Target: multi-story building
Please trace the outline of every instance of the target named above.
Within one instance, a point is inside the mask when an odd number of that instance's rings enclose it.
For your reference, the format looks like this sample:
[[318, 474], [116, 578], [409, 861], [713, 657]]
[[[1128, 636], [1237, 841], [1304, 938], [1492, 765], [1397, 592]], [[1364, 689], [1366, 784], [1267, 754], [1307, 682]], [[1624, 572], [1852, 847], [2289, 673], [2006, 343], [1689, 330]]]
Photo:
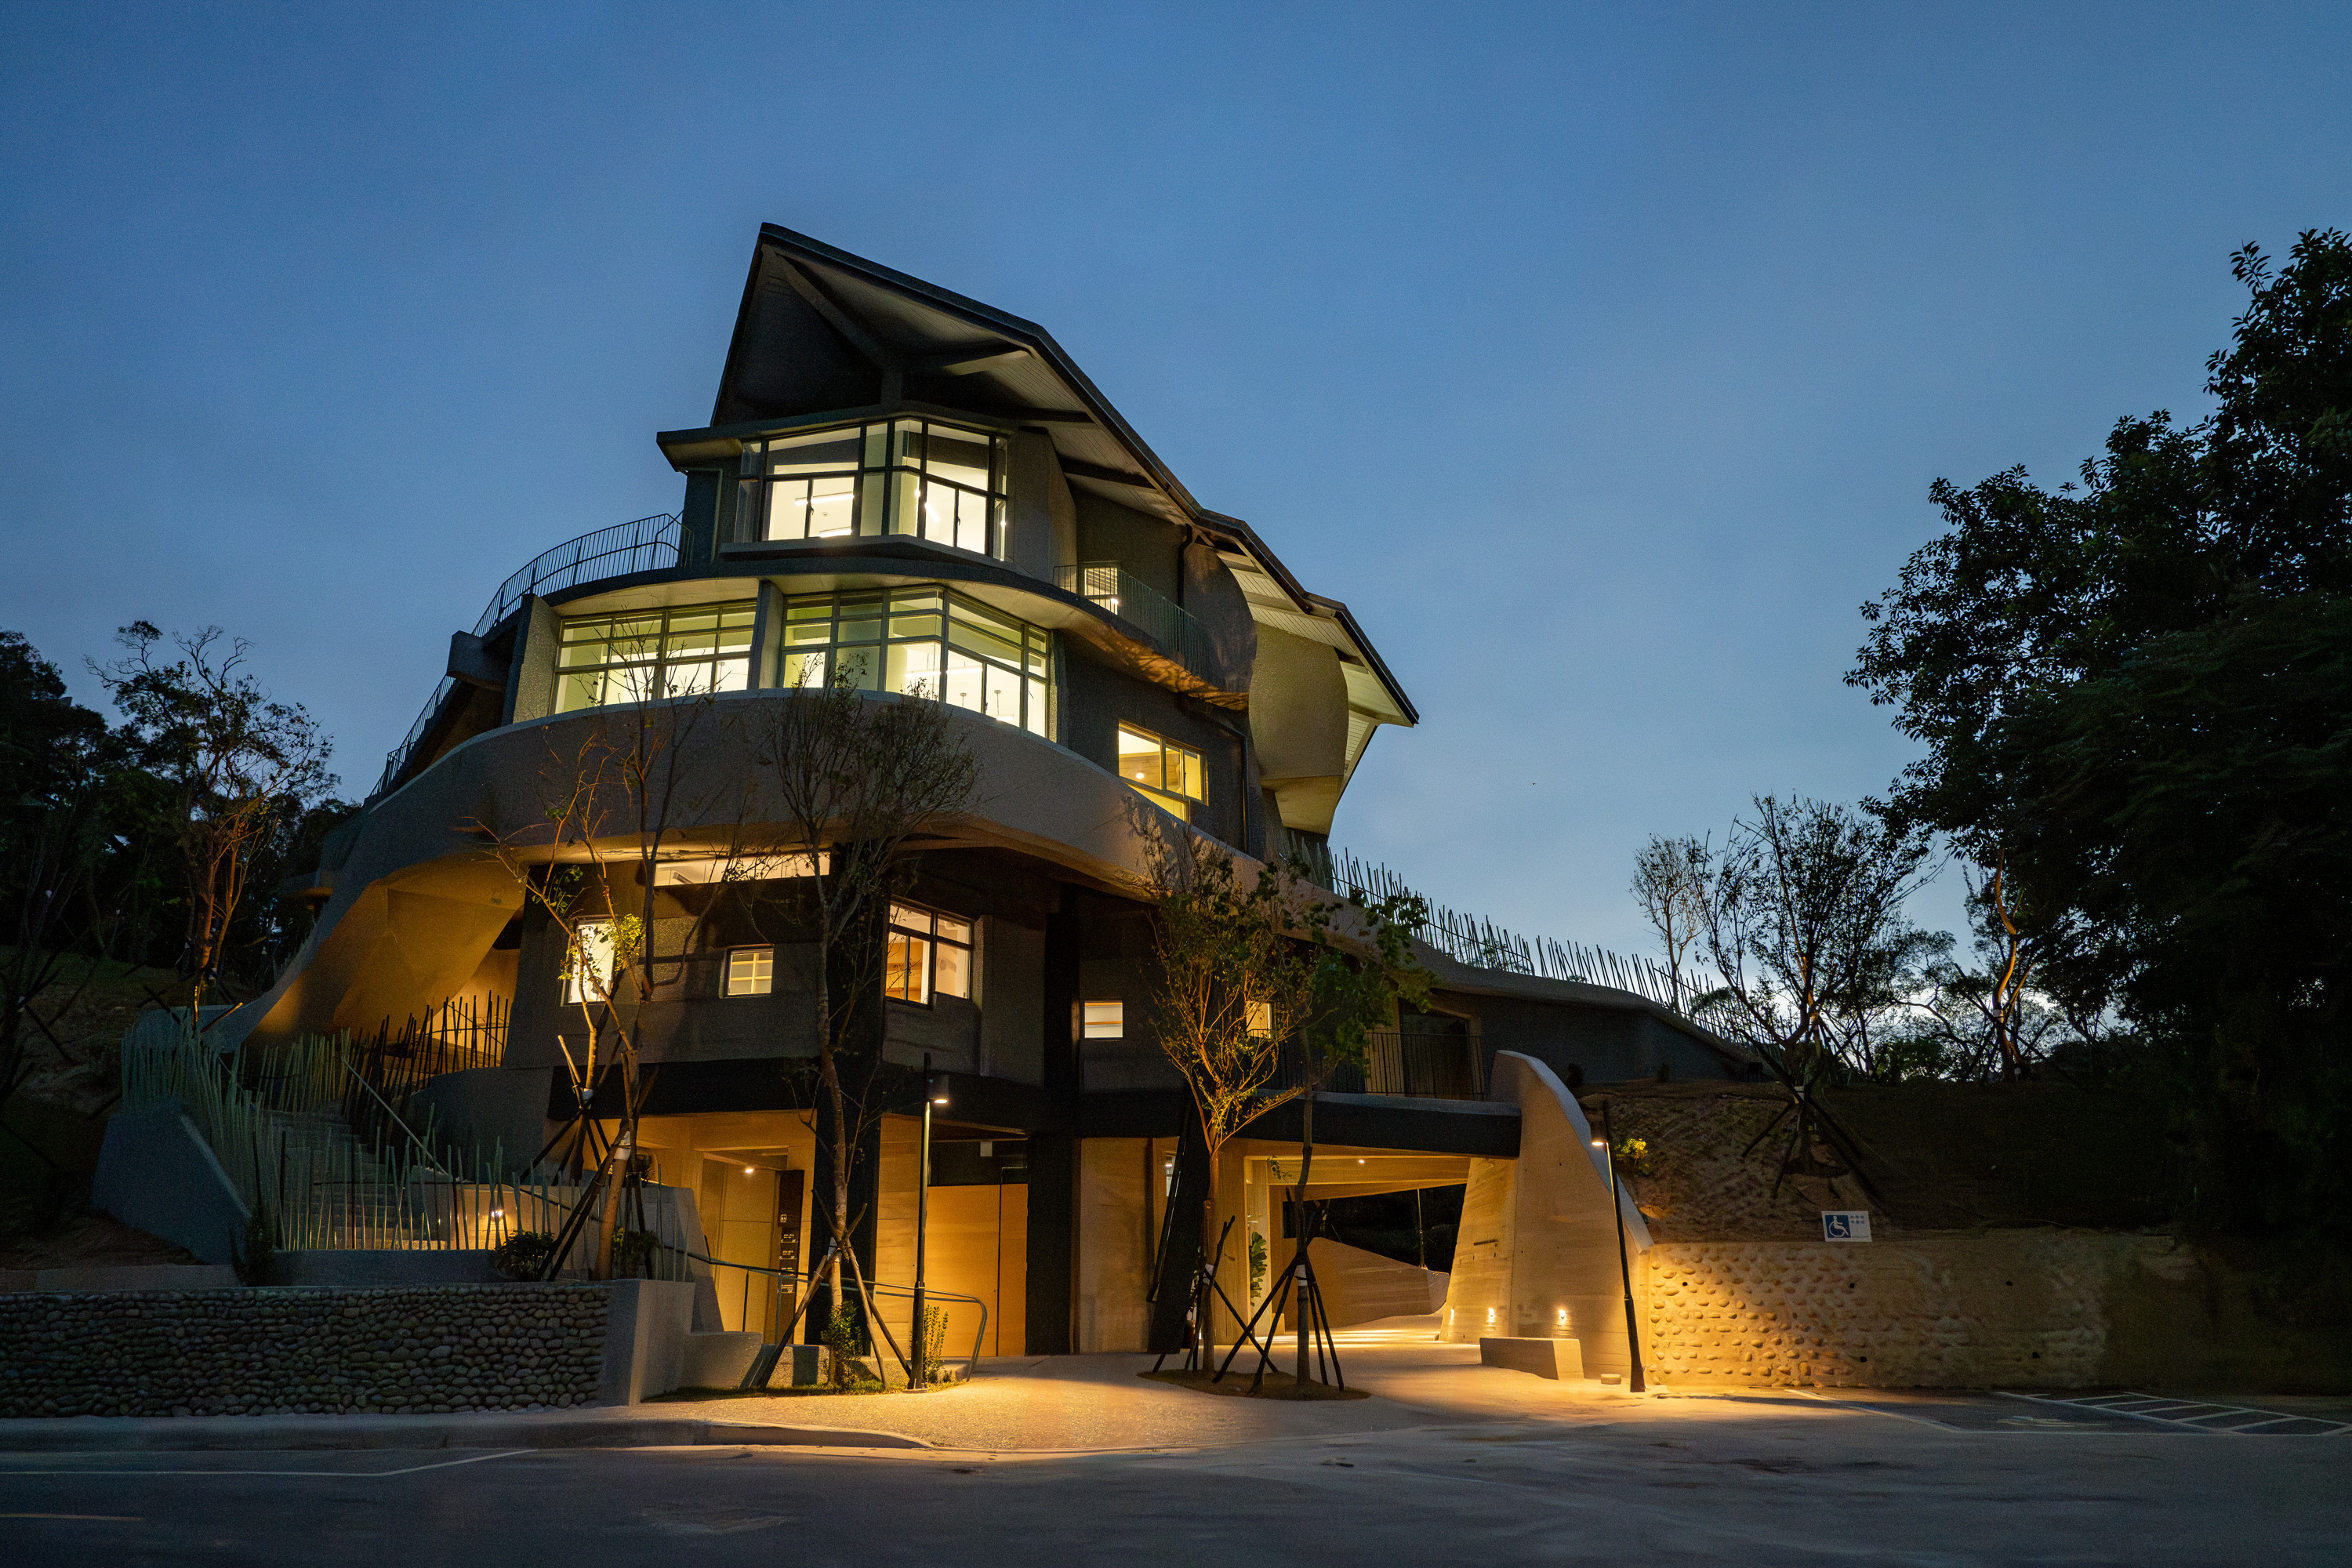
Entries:
[[[818, 1158], [789, 1066], [814, 1053], [816, 952], [742, 917], [740, 884], [713, 868], [749, 828], [730, 780], [755, 771], [764, 711], [846, 671], [878, 700], [944, 699], [981, 773], [972, 809], [926, 829], [917, 879], [891, 910], [882, 1051], [943, 1075], [929, 1230], [933, 1283], [989, 1302], [994, 1352], [1141, 1348], [1187, 1097], [1142, 1023], [1150, 983], [1136, 808], [1171, 815], [1244, 857], [1318, 852], [1377, 730], [1414, 726], [1417, 709], [1345, 605], [1303, 585], [1251, 525], [1202, 507], [1042, 328], [772, 226], [761, 230], [709, 425], [656, 437], [685, 487], [680, 513], [583, 535], [516, 572], [471, 630], [455, 635], [446, 679], [311, 882], [317, 929], [277, 989], [245, 1013], [258, 1038], [379, 1026], [453, 997], [508, 1016], [499, 1060], [433, 1085], [442, 1127], [520, 1152], [542, 1143], [572, 1105], [564, 1066], [585, 1047], [564, 939], [488, 847], [542, 819], [601, 716], [649, 691], [698, 704], [711, 721], [677, 732], [693, 786], [674, 792], [649, 872], [624, 813], [617, 875], [654, 880], [651, 950], [665, 966], [636, 1022], [650, 1085], [641, 1138], [664, 1184], [693, 1189], [715, 1257], [805, 1268], [814, 1247], [810, 1173]], [[1630, 992], [1475, 966], [1431, 947], [1434, 1004], [1380, 1035], [1362, 1080], [1333, 1084], [1317, 1116], [1332, 1194], [1395, 1191], [1462, 1182], [1471, 1161], [1516, 1155], [1519, 1113], [1483, 1096], [1495, 1051], [1524, 1052], [1577, 1081], [1742, 1074], [1738, 1055], [1659, 1003]], [[917, 1121], [883, 1121], [859, 1239], [879, 1278], [909, 1274]], [[1266, 1117], [1230, 1150], [1223, 1189], [1248, 1235], [1281, 1226], [1276, 1167], [1299, 1132], [1296, 1105]], [[730, 1325], [765, 1321], [754, 1292], [720, 1284]], [[759, 875], [805, 874], [808, 858], [784, 857]]]

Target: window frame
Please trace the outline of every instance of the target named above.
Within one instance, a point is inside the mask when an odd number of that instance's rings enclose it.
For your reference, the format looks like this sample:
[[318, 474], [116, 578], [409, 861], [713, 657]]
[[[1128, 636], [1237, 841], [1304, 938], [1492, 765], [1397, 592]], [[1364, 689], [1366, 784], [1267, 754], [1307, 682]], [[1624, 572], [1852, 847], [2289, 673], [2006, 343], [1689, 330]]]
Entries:
[[[753, 944], [726, 948], [726, 962], [721, 973], [721, 996], [728, 998], [766, 996], [773, 994], [775, 948], [772, 945]], [[757, 983], [743, 989], [737, 989], [737, 963], [748, 957], [761, 971], [749, 978]]]
[[[1194, 810], [1205, 806], [1205, 764], [1202, 752], [1123, 719], [1116, 724], [1114, 770], [1128, 786], [1183, 821], [1192, 822]], [[1122, 738], [1130, 736], [1148, 742], [1158, 751], [1160, 785], [1153, 786], [1127, 776], [1124, 771], [1126, 756], [1147, 754], [1142, 747], [1130, 751], [1118, 743]], [[1188, 795], [1164, 786], [1171, 754], [1183, 760], [1183, 772], [1197, 784], [1197, 793]]]
[[[1009, 558], [1009, 439], [999, 433], [917, 414], [880, 420], [782, 431], [743, 441], [739, 465], [736, 542], [744, 543], [793, 542], [836, 538], [911, 537], [1001, 562]], [[848, 528], [838, 532], [810, 534], [817, 483], [845, 481], [851, 502]], [[933, 441], [941, 438], [982, 444], [988, 452], [987, 475], [980, 488], [940, 470], [971, 471], [971, 465], [947, 463], [931, 452]], [[830, 436], [854, 449], [856, 457], [779, 475], [772, 459]], [[803, 498], [799, 532], [779, 531], [776, 499], [798, 487]], [[936, 495], [950, 502], [950, 517], [938, 525]], [[966, 502], [979, 510], [976, 522], [966, 518]]]
[[[751, 689], [755, 678], [757, 598], [568, 616], [559, 620], [556, 638], [554, 712], [561, 714], [651, 700], [662, 700]], [[694, 666], [709, 667], [712, 679], [709, 687], [671, 691], [672, 671]], [[574, 638], [574, 629], [594, 626], [616, 627], [628, 623], [658, 623], [656, 632]], [[646, 672], [641, 689], [615, 697], [608, 691], [614, 672], [625, 670]], [[575, 681], [599, 677], [599, 701], [571, 703]], [[718, 620], [707, 634], [675, 629], [678, 619], [714, 615]], [[673, 651], [672, 640], [708, 636], [709, 652]], [[593, 662], [572, 662], [572, 650], [601, 645], [606, 657]], [[652, 656], [613, 657], [615, 649], [625, 647], [641, 649], [650, 641]], [[730, 685], [724, 679], [730, 670], [736, 680]]]
[[[1053, 633], [937, 583], [788, 596], [784, 601], [776, 640], [779, 686], [788, 689], [828, 684], [837, 668], [855, 659], [859, 689], [906, 692], [911, 679], [892, 686], [893, 650], [931, 652], [929, 661], [905, 658], [903, 676], [917, 676], [927, 688], [923, 695], [1051, 740], [1056, 713]], [[1018, 706], [1011, 715], [990, 709], [991, 695], [1010, 689]], [[959, 679], [975, 682], [979, 705], [957, 700]]]
[[[892, 900], [886, 910], [885, 929], [886, 952], [882, 983], [885, 998], [911, 1005], [931, 1007], [941, 994], [972, 1003], [978, 977], [979, 920], [904, 900]], [[916, 965], [899, 961], [893, 954], [901, 942], [921, 943], [920, 976], [922, 994], [919, 997], [901, 994], [914, 987], [902, 982], [899, 989], [893, 989], [893, 975], [908, 975]], [[961, 992], [942, 992], [939, 984], [940, 954], [943, 947], [963, 954]], [[942, 921], [962, 929], [961, 938], [943, 933], [940, 929]]]

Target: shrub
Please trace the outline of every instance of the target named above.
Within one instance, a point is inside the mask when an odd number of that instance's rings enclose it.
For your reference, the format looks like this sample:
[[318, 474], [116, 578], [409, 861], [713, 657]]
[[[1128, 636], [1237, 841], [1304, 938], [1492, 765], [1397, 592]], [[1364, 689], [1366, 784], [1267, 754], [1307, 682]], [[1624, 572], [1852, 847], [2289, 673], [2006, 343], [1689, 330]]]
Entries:
[[538, 1278], [552, 1253], [555, 1244], [553, 1237], [538, 1231], [521, 1230], [512, 1234], [493, 1249], [490, 1261], [496, 1270], [509, 1279], [530, 1279]]
[[852, 1387], [862, 1369], [860, 1360], [866, 1353], [866, 1340], [856, 1308], [846, 1303], [835, 1307], [827, 1321], [822, 1340], [828, 1350], [828, 1371], [831, 1386], [837, 1392]]

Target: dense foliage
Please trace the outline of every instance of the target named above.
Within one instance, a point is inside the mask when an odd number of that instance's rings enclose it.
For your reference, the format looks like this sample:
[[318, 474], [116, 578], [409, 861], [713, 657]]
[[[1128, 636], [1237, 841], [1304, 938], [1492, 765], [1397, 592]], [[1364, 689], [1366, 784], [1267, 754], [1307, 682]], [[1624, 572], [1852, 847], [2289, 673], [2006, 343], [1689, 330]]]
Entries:
[[2147, 1074], [2166, 1087], [2196, 1152], [2201, 1217], [2240, 1231], [2343, 1226], [2352, 1183], [2352, 1049], [2345, 1013], [2346, 959], [2352, 942], [2352, 240], [2336, 230], [2304, 234], [2282, 268], [2250, 246], [2232, 263], [2252, 298], [2230, 346], [2208, 362], [2211, 416], [2188, 426], [2161, 412], [2120, 421], [2076, 484], [2046, 491], [2015, 469], [1965, 489], [1939, 481], [1933, 492], [1948, 531], [1911, 558], [1896, 588], [1864, 610], [1873, 626], [1852, 676], [1927, 748], [1885, 805], [1893, 822], [1944, 833], [1978, 866], [2000, 869], [2036, 984], [2058, 1006], [2083, 1016], [2112, 1014], [2137, 1034]]
[[[51, 1031], [100, 959], [169, 966], [191, 982], [200, 975], [231, 1001], [264, 989], [309, 929], [303, 906], [274, 896], [286, 878], [316, 866], [321, 838], [357, 808], [328, 797], [336, 781], [323, 771], [326, 744], [298, 707], [273, 702], [237, 669], [235, 644], [208, 658], [218, 632], [199, 635], [200, 650], [169, 661], [150, 657], [161, 635], [141, 623], [124, 632], [132, 662], [97, 671], [118, 699], [119, 723], [73, 700], [58, 668], [18, 633], [0, 630], [0, 1098], [29, 1073], [34, 1041], [64, 1050]], [[225, 849], [215, 826], [234, 816], [239, 827]], [[210, 915], [196, 921], [191, 913], [208, 900]]]

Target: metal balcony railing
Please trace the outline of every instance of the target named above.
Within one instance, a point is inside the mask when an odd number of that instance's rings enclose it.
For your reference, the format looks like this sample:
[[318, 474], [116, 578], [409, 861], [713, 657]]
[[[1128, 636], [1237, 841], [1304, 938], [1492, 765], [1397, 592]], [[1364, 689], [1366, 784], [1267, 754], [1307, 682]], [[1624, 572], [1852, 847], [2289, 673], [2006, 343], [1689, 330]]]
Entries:
[[1080, 597], [1146, 633], [1193, 674], [1211, 679], [1216, 672], [1213, 645], [1203, 626], [1189, 613], [1113, 561], [1057, 567], [1055, 585]]
[[[1485, 1056], [1480, 1033], [1433, 1034], [1376, 1029], [1369, 1034], [1367, 1059], [1361, 1068], [1333, 1066], [1319, 1086], [1325, 1092], [1386, 1095], [1427, 1099], [1475, 1100], [1485, 1098]], [[1303, 1060], [1296, 1050], [1286, 1051], [1268, 1089], [1278, 1091], [1303, 1084]]]
[[[502, 583], [478, 621], [472, 635], [480, 637], [506, 618], [530, 594], [553, 592], [580, 583], [676, 566], [678, 560], [680, 520], [676, 514], [656, 514], [584, 534], [544, 552]], [[418, 743], [433, 726], [456, 682], [445, 676], [401, 742], [387, 753], [385, 767], [370, 798], [390, 791]]]

